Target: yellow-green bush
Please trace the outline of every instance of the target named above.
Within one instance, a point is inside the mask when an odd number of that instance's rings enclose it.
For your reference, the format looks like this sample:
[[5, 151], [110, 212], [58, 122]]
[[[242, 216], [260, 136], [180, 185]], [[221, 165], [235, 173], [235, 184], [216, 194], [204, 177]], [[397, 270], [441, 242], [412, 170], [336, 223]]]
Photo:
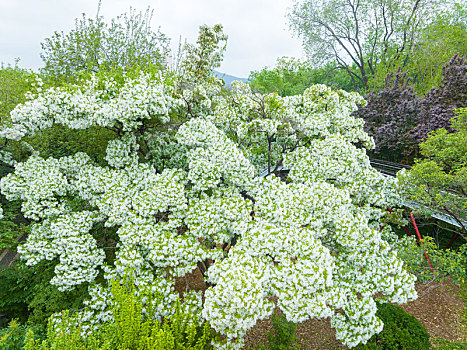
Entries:
[[[114, 304], [113, 308], [114, 322], [108, 322], [101, 325], [90, 332], [84, 332], [77, 318], [66, 311], [63, 312], [61, 317], [50, 318], [45, 340], [36, 340], [33, 329], [27, 329], [25, 336], [18, 336], [17, 323], [12, 324], [0, 340], [0, 349], [6, 349], [14, 339], [14, 349], [31, 350], [147, 350], [189, 350], [202, 350], [211, 348], [211, 340], [216, 336], [212, 333], [208, 323], [200, 323], [196, 316], [183, 312], [179, 303], [175, 308], [174, 314], [170, 317], [160, 321], [143, 312], [143, 304], [140, 297], [136, 297], [133, 285], [129, 282], [122, 285], [114, 282], [112, 289]], [[150, 305], [150, 300], [146, 300], [146, 305]]]

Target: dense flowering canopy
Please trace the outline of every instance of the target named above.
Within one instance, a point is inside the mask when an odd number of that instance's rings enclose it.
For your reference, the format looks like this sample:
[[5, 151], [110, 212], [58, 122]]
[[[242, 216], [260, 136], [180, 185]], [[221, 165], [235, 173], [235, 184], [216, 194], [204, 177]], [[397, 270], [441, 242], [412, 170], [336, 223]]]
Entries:
[[[415, 298], [414, 277], [406, 272], [401, 261], [381, 236], [378, 225], [385, 214], [383, 209], [394, 200], [393, 183], [372, 169], [361, 143], [371, 148], [373, 142], [363, 130], [363, 121], [349, 115], [363, 100], [358, 94], [332, 90], [322, 85], [312, 86], [301, 95], [283, 98], [275, 94], [261, 95], [253, 93], [245, 83], [235, 83], [230, 94], [221, 97], [216, 81], [181, 90], [166, 77], [143, 75], [118, 83], [111, 79], [92, 79], [83, 86], [49, 89], [11, 112], [11, 124], [3, 127], [0, 135], [16, 141], [57, 124], [74, 129], [101, 127], [115, 131], [115, 138], [107, 144], [105, 164], [96, 164], [87, 154], [79, 153], [66, 157], [44, 159], [34, 154], [1, 180], [1, 191], [9, 200], [22, 199], [24, 216], [34, 220], [28, 240], [19, 249], [27, 264], [33, 265], [44, 259], [56, 261], [55, 277], [50, 281], [64, 291], [88, 282], [90, 296], [82, 316], [83, 326], [113, 318], [107, 307], [110, 290], [106, 280], [120, 278], [130, 271], [135, 283], [163, 293], [159, 316], [168, 315], [177, 296], [174, 280], [200, 268], [208, 287], [204, 292], [186, 291], [183, 301], [186, 307], [210, 322], [212, 327], [227, 336], [223, 348], [241, 348], [245, 334], [258, 320], [269, 317], [277, 305], [294, 322], [330, 317], [338, 339], [350, 347], [365, 342], [384, 325], [376, 316], [376, 299], [401, 303]], [[286, 183], [275, 175], [282, 165], [290, 169]], [[267, 176], [257, 176], [267, 166]]]

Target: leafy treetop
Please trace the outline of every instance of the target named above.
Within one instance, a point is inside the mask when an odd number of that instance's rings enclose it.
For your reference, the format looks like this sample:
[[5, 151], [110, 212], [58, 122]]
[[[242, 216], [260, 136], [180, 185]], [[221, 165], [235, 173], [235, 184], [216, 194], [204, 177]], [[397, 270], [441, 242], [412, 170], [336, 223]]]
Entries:
[[45, 64], [43, 72], [46, 76], [68, 80], [74, 80], [73, 76], [78, 73], [89, 72], [110, 71], [118, 69], [130, 69], [138, 67], [148, 67], [153, 66], [164, 67], [166, 62], [169, 42], [166, 36], [159, 31], [154, 31], [151, 27], [151, 21], [153, 12], [148, 9], [143, 13], [130, 9], [130, 11], [111, 20], [110, 24], [106, 23], [102, 16], [97, 15], [95, 19], [88, 18], [83, 14], [83, 18], [75, 20], [75, 28], [68, 33], [56, 32], [42, 43], [42, 52], [41, 56]]

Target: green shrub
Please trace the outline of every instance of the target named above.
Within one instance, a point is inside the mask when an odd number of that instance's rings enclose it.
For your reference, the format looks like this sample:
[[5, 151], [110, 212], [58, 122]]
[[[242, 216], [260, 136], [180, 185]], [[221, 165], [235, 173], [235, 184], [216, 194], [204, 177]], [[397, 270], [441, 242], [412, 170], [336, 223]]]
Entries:
[[[423, 282], [435, 279], [442, 280], [449, 275], [454, 283], [461, 284], [467, 281], [467, 269], [464, 267], [467, 266], [467, 244], [463, 244], [457, 249], [439, 249], [437, 245], [432, 237], [424, 236], [423, 243], [420, 247], [416, 243], [417, 241], [415, 237], [406, 237], [398, 242], [395, 248], [400, 258], [404, 261], [406, 269], [411, 273], [417, 276], [418, 280]], [[432, 264], [434, 271], [434, 275], [431, 270], [424, 254], [424, 248], [428, 255]]]
[[[62, 313], [61, 319], [49, 320], [46, 340], [42, 341], [35, 340], [33, 331], [28, 331], [24, 342], [23, 350], [152, 350], [200, 350], [211, 349], [211, 341], [215, 336], [212, 332], [207, 322], [200, 324], [195, 316], [184, 312], [179, 302], [175, 307], [174, 314], [170, 317], [160, 321], [143, 312], [142, 302], [139, 297], [135, 296], [134, 287], [128, 288], [132, 283], [121, 285], [115, 282], [112, 287], [113, 300], [115, 304], [113, 308], [114, 322], [107, 322], [88, 334], [83, 334], [78, 320], [66, 311]], [[148, 298], [146, 308], [152, 302]]]
[[296, 324], [293, 322], [287, 321], [284, 315], [274, 314], [272, 318], [273, 326], [273, 331], [267, 333], [268, 346], [261, 346], [260, 349], [277, 350], [286, 350], [299, 349], [299, 345], [295, 344], [296, 338]]
[[21, 350], [24, 342], [25, 333], [27, 328], [16, 321], [12, 320], [7, 328], [0, 330], [0, 350]]
[[19, 350], [23, 349], [27, 332], [29, 331], [33, 332], [30, 335], [32, 341], [37, 341], [44, 338], [44, 330], [42, 326], [38, 325], [32, 326], [28, 326], [21, 324], [16, 320], [12, 320], [7, 328], [0, 330], [0, 350]]
[[354, 349], [358, 350], [428, 350], [431, 346], [428, 333], [421, 323], [413, 316], [407, 313], [401, 307], [386, 303], [380, 303], [378, 306], [377, 316], [384, 322], [384, 327], [382, 332], [373, 336], [365, 345], [361, 344]]

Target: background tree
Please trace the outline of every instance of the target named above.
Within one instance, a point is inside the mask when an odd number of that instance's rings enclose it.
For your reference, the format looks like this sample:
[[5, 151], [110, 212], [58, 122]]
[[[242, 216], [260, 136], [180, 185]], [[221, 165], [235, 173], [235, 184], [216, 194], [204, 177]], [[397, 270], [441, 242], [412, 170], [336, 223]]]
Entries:
[[443, 127], [451, 132], [450, 121], [454, 116], [454, 110], [457, 108], [467, 107], [467, 58], [456, 55], [443, 66], [443, 78], [439, 86], [431, 89], [420, 102], [420, 110], [417, 124], [410, 132], [410, 136], [417, 144], [425, 140], [429, 132]]
[[454, 116], [454, 109], [467, 106], [467, 68], [466, 59], [455, 55], [443, 67], [443, 78], [439, 87], [432, 88], [424, 97], [417, 97], [411, 80], [406, 73], [399, 72], [394, 75], [389, 73], [386, 79], [386, 86], [378, 92], [370, 92], [366, 97], [369, 102], [366, 106], [361, 106], [355, 115], [365, 119], [365, 128], [375, 139], [376, 147], [374, 151], [377, 157], [394, 161], [398, 161], [410, 164], [418, 153], [418, 144], [426, 138], [429, 132], [440, 128], [446, 128], [449, 132], [453, 131], [449, 122]]
[[33, 87], [36, 82], [36, 74], [29, 70], [23, 69], [18, 66], [18, 62], [13, 66], [1, 64], [0, 71], [0, 118], [4, 119], [17, 104], [22, 103], [26, 101], [26, 92], [33, 90]]
[[388, 73], [404, 72], [411, 80], [416, 92], [420, 96], [425, 95], [430, 89], [435, 88], [440, 84], [443, 76], [443, 67], [454, 55], [467, 56], [467, 17], [464, 9], [459, 6], [449, 13], [443, 12], [439, 12], [433, 21], [421, 28], [420, 33], [417, 37], [408, 61], [404, 66], [399, 62], [395, 62], [391, 65], [380, 64], [375, 74], [370, 80], [369, 85], [372, 90], [377, 90], [383, 87], [385, 78]]
[[360, 107], [353, 115], [365, 119], [365, 129], [370, 135], [374, 137], [375, 145], [375, 149], [369, 152], [374, 156], [380, 159], [411, 164], [413, 160], [414, 150], [416, 143], [413, 139], [409, 137], [408, 133], [415, 126], [419, 119], [420, 107], [420, 100], [416, 95], [413, 86], [410, 85], [411, 82], [404, 73], [400, 72], [394, 75], [390, 74], [386, 77], [385, 87], [377, 92], [371, 92], [365, 97], [368, 104]]
[[432, 21], [434, 14], [441, 4], [446, 8], [446, 2], [439, 2], [435, 0], [410, 0], [398, 1], [388, 0], [380, 1], [358, 0], [320, 0], [318, 1], [301, 1], [296, 3], [289, 15], [292, 30], [302, 38], [304, 47], [313, 63], [320, 64], [330, 62], [334, 62], [342, 69], [346, 71], [354, 82], [355, 87], [359, 83], [367, 90], [369, 78], [375, 74], [377, 67], [381, 64], [388, 66], [392, 65], [396, 62], [405, 66], [408, 62], [421, 28]]
[[42, 43], [42, 52], [41, 56], [45, 64], [42, 72], [47, 76], [71, 79], [75, 73], [86, 72], [110, 71], [117, 69], [131, 69], [135, 67], [148, 67], [152, 65], [159, 67], [165, 66], [169, 40], [159, 31], [154, 31], [151, 27], [152, 11], [148, 9], [143, 13], [130, 9], [130, 11], [111, 20], [110, 24], [107, 24], [102, 16], [97, 15], [95, 19], [88, 18], [83, 14], [83, 18], [75, 20], [75, 28], [68, 33], [56, 32]]
[[[10, 112], [19, 104], [24, 102], [41, 88], [42, 83], [35, 73], [28, 70], [19, 68], [16, 61], [15, 66], [9, 66], [1, 65], [0, 74], [0, 120], [4, 123], [10, 121]], [[5, 135], [0, 135], [0, 177], [4, 175], [11, 170], [15, 158], [22, 150], [17, 148], [11, 149], [11, 143], [6, 139], [2, 137]], [[11, 154], [13, 150], [16, 154]]]
[[223, 26], [218, 24], [211, 27], [206, 25], [200, 26], [196, 44], [185, 44], [181, 53], [178, 54], [182, 56], [179, 69], [176, 69], [176, 73], [187, 80], [199, 83], [210, 79], [214, 70], [220, 67], [226, 47], [228, 38], [223, 31]]
[[450, 133], [444, 128], [431, 132], [425, 142], [420, 144], [421, 154], [426, 158], [416, 162], [409, 172], [399, 174], [401, 191], [406, 198], [422, 205], [421, 212], [425, 213], [431, 210], [443, 213], [453, 218], [461, 228], [459, 233], [467, 241], [467, 228], [465, 224], [467, 220], [467, 108], [457, 110], [457, 116], [451, 120], [451, 128], [456, 131]]
[[354, 90], [354, 86], [348, 75], [330, 64], [324, 67], [318, 68], [313, 68], [311, 64], [294, 58], [283, 57], [277, 59], [275, 67], [269, 68], [264, 68], [259, 71], [251, 71], [249, 78], [249, 84], [253, 90], [264, 93], [275, 92], [282, 96], [288, 96], [300, 94], [313, 84], [325, 84], [334, 88], [349, 91]]
[[251, 71], [249, 78], [249, 83], [252, 89], [264, 93], [275, 92], [282, 96], [289, 96], [302, 93], [305, 89], [313, 84], [312, 68], [310, 64], [293, 58], [282, 57], [277, 59], [275, 67], [269, 68], [264, 68], [259, 71]]

